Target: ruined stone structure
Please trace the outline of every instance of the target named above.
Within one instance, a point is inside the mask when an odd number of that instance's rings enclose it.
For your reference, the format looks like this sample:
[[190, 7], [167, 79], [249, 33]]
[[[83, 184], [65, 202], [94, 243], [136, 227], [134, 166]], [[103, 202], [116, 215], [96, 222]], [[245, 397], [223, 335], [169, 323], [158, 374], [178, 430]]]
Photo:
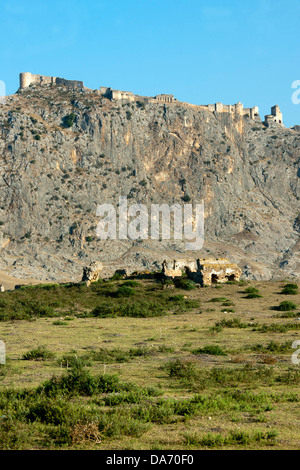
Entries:
[[[33, 84], [42, 86], [51, 85], [64, 86], [73, 89], [92, 92], [114, 101], [122, 101], [133, 102], [142, 99], [150, 103], [159, 103], [168, 104], [172, 103], [192, 106], [188, 103], [178, 102], [174, 95], [170, 94], [160, 94], [153, 97], [140, 97], [129, 91], [116, 90], [109, 87], [100, 86], [98, 90], [92, 90], [85, 87], [82, 81], [71, 80], [55, 77], [51, 77], [40, 75], [35, 75], [28, 72], [20, 74], [20, 90], [24, 90]], [[247, 116], [254, 120], [259, 116], [259, 110], [257, 106], [250, 108], [244, 108], [242, 103], [240, 102], [233, 105], [225, 105], [221, 103], [218, 103], [206, 105], [192, 105], [212, 112], [236, 114], [245, 117]], [[272, 114], [265, 117], [267, 125], [282, 123], [282, 115], [277, 105], [272, 108]]]
[[217, 103], [208, 105], [207, 107], [210, 111], [214, 112], [225, 113], [237, 114], [243, 116], [248, 116], [252, 119], [254, 119], [259, 116], [259, 109], [257, 106], [250, 108], [244, 108], [242, 103], [238, 102], [237, 104], [231, 105], [225, 105], [221, 103]]
[[177, 99], [173, 97], [175, 96], [171, 94], [159, 94], [161, 95], [156, 95], [153, 100], [159, 102], [168, 103], [177, 101]]
[[112, 100], [124, 100], [134, 102], [136, 99], [135, 95], [131, 92], [111, 89], [110, 87], [100, 87], [100, 94]]
[[99, 279], [101, 271], [103, 270], [103, 266], [101, 262], [93, 262], [88, 266], [84, 267], [83, 271], [82, 282], [86, 282], [87, 286], [89, 286], [92, 282], [96, 282]]
[[166, 260], [163, 262], [162, 271], [165, 276], [169, 278], [174, 278], [182, 276], [185, 273], [192, 280], [202, 286], [220, 283], [224, 283], [228, 281], [239, 281], [242, 271], [236, 264], [232, 263], [226, 259], [179, 259], [177, 260]]
[[29, 73], [28, 71], [24, 73], [20, 73], [20, 90], [23, 90], [27, 88], [31, 85], [37, 85], [41, 86], [48, 85], [54, 85], [63, 86], [74, 89], [84, 89], [84, 85], [83, 81], [69, 80], [57, 77], [52, 77]]
[[242, 272], [238, 265], [235, 264], [226, 259], [204, 259], [202, 260], [198, 260], [199, 265], [200, 279], [200, 283], [203, 285], [208, 285], [227, 282], [228, 281], [238, 281], [240, 278]]
[[265, 122], [263, 123], [269, 127], [277, 126], [279, 125], [283, 126], [283, 118], [282, 114], [278, 105], [276, 105], [271, 108], [271, 114], [265, 116]]
[[163, 262], [162, 269], [163, 274], [167, 277], [173, 278], [182, 276], [183, 273], [196, 273], [198, 270], [198, 265], [197, 260], [193, 259], [180, 259], [176, 260], [166, 260]]

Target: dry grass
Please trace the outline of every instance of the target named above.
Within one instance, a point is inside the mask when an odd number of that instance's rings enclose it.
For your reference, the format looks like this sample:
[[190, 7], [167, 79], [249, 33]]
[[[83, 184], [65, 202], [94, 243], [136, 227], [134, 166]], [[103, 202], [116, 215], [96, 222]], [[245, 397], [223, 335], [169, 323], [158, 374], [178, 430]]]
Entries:
[[[258, 448], [270, 446], [274, 449], [297, 449], [299, 441], [297, 422], [299, 418], [299, 406], [295, 397], [299, 392], [299, 383], [287, 378], [290, 370], [300, 373], [299, 366], [291, 364], [291, 356], [294, 350], [288, 348], [288, 343], [299, 339], [300, 331], [291, 328], [283, 333], [276, 331], [261, 332], [256, 325], [287, 324], [299, 325], [298, 318], [279, 318], [273, 309], [284, 300], [291, 300], [300, 307], [300, 295], [280, 295], [285, 282], [252, 282], [245, 286], [237, 284], [226, 284], [220, 288], [210, 287], [178, 292], [193, 300], [200, 300], [200, 307], [175, 315], [169, 312], [166, 316], [141, 318], [125, 317], [103, 318], [76, 318], [76, 311], [67, 319], [61, 315], [62, 324], [54, 324], [54, 318], [40, 318], [30, 321], [9, 321], [0, 323], [0, 338], [6, 341], [7, 353], [7, 363], [5, 371], [0, 377], [0, 391], [10, 388], [19, 389], [33, 389], [54, 375], [59, 376], [65, 374], [66, 369], [60, 366], [59, 361], [65, 354], [76, 354], [79, 358], [88, 356], [92, 359], [88, 369], [92, 375], [107, 374], [118, 374], [121, 381], [133, 383], [140, 387], [155, 387], [161, 391], [162, 397], [179, 400], [193, 397], [195, 392], [213, 396], [220, 394], [220, 401], [224, 400], [224, 408], [208, 409], [187, 417], [174, 417], [167, 423], [153, 423], [139, 438], [129, 433], [120, 436], [105, 436], [93, 422], [78, 423], [73, 427], [71, 448], [124, 449], [182, 449], [202, 447], [205, 441], [214, 445], [220, 441], [227, 448]], [[204, 389], [199, 388], [200, 376], [220, 368], [223, 372], [242, 370], [247, 365], [255, 370], [271, 369], [274, 376], [257, 378], [255, 382], [248, 382], [244, 374], [241, 380], [225, 378], [224, 387], [210, 380]], [[103, 363], [93, 359], [93, 353], [103, 349], [128, 351], [133, 348], [146, 348], [150, 354], [133, 357], [122, 362]], [[244, 409], [235, 404], [229, 407], [224, 394], [225, 390], [266, 394], [267, 398], [257, 409], [249, 403]], [[196, 375], [189, 381], [169, 376], [164, 365], [176, 360], [191, 361], [195, 365]], [[239, 445], [228, 438], [236, 429], [252, 437], [256, 431], [266, 432], [275, 429], [278, 435], [272, 442], [258, 437], [247, 444]], [[22, 355], [41, 346], [55, 354], [55, 358], [43, 361], [23, 360]], [[193, 354], [192, 351], [208, 346], [220, 346], [227, 356], [216, 356], [209, 354]], [[247, 327], [215, 327], [222, 319], [229, 320], [237, 319]], [[225, 313], [223, 303], [209, 301], [216, 297], [223, 297], [234, 306], [234, 313]], [[245, 288], [250, 286], [257, 288], [262, 296], [258, 298], [246, 298]], [[153, 280], [139, 280], [140, 289], [149, 289], [155, 285]], [[227, 437], [214, 440], [204, 439], [208, 433]], [[269, 343], [282, 348], [275, 352], [267, 350]], [[130, 405], [120, 405], [122, 413]]]

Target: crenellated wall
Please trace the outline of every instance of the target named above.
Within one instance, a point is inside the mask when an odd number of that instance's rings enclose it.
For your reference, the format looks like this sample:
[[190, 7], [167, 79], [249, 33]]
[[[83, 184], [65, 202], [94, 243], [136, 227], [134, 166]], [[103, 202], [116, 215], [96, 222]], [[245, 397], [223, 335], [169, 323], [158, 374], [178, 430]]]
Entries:
[[68, 80], [62, 78], [56, 77], [45, 76], [36, 74], [33, 74], [29, 72], [20, 73], [20, 90], [27, 88], [32, 84], [41, 86], [54, 84], [76, 89], [83, 89], [84, 85], [82, 81]]
[[[84, 85], [83, 81], [69, 80], [57, 77], [50, 77], [26, 72], [24, 73], [20, 73], [20, 90], [24, 90], [33, 84], [42, 86], [45, 85], [55, 84], [78, 90], [88, 90]], [[259, 114], [259, 110], [257, 106], [250, 108], [244, 108], [242, 103], [239, 102], [233, 105], [225, 105], [222, 103], [218, 103], [206, 105], [192, 105], [201, 108], [207, 109], [212, 112], [236, 114], [242, 116], [248, 116], [254, 120]], [[131, 102], [135, 101], [140, 98], [132, 92], [116, 90], [109, 87], [105, 87], [101, 86], [98, 90], [91, 90], [107, 98], [114, 100], [123, 100]], [[142, 97], [150, 103], [173, 103], [181, 105], [191, 105], [188, 103], [178, 102], [174, 95], [168, 94], [161, 94], [154, 97]], [[273, 107], [269, 121], [272, 122], [282, 121], [282, 116], [278, 107]]]
[[217, 103], [208, 105], [208, 109], [211, 111], [216, 112], [237, 114], [242, 116], [246, 116], [248, 115], [251, 119], [255, 119], [255, 118], [259, 113], [259, 109], [257, 106], [250, 108], [244, 108], [242, 103], [238, 102], [237, 104], [231, 105], [225, 105], [221, 103]]

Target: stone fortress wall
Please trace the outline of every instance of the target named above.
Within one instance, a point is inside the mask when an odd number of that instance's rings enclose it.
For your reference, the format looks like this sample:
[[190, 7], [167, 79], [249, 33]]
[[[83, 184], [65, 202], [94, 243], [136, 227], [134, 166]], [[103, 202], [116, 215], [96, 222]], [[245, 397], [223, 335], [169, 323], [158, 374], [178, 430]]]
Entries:
[[48, 85], [57, 85], [64, 86], [75, 89], [84, 89], [84, 85], [82, 81], [70, 80], [62, 79], [64, 78], [45, 76], [36, 74], [32, 74], [28, 72], [20, 73], [20, 90], [27, 88], [31, 85], [41, 85], [39, 86]]
[[[51, 77], [27, 73], [20, 73], [20, 86], [19, 90], [21, 91], [32, 85], [44, 86], [47, 85], [53, 85], [62, 86], [77, 90], [93, 92], [114, 101], [124, 101], [133, 102], [141, 100], [150, 103], [158, 103], [171, 104], [175, 103], [188, 106], [193, 106], [211, 111], [211, 112], [224, 113], [228, 113], [248, 117], [254, 120], [259, 116], [259, 109], [257, 106], [250, 108], [244, 108], [242, 103], [240, 102], [233, 105], [226, 105], [219, 103], [204, 105], [191, 105], [190, 103], [178, 102], [174, 95], [170, 94], [160, 94], [153, 97], [149, 97], [139, 96], [129, 91], [116, 90], [109, 87], [100, 86], [96, 91], [85, 87], [83, 81], [69, 80], [57, 77]], [[265, 119], [264, 124], [269, 127], [279, 125], [283, 126], [283, 118], [278, 105], [271, 107], [271, 114], [266, 116]]]

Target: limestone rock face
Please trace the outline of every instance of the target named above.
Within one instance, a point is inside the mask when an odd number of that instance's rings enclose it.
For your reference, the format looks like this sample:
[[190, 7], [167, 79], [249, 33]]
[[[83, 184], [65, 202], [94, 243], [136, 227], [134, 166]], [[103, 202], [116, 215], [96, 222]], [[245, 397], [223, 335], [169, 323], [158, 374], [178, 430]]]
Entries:
[[[33, 86], [6, 98], [6, 105], [0, 105], [0, 247], [1, 251], [0, 270], [20, 279], [33, 278], [43, 281], [79, 281], [84, 267], [97, 260], [113, 273], [120, 267], [130, 267], [130, 271], [160, 269], [163, 260], [225, 258], [241, 267], [243, 277], [256, 280], [300, 276], [300, 227], [298, 223], [300, 192], [300, 159], [299, 132], [279, 126], [275, 129], [264, 126], [261, 119], [213, 111], [185, 105], [179, 102], [142, 104], [110, 100], [92, 92], [68, 89], [61, 86], [38, 87]], [[152, 204], [204, 204], [204, 247], [199, 251], [186, 251], [185, 239], [152, 239], [149, 232], [148, 238], [99, 239], [96, 230], [99, 220], [96, 211], [99, 204], [111, 204], [118, 213], [119, 196], [126, 196], [128, 205], [141, 204], [150, 212]]]

